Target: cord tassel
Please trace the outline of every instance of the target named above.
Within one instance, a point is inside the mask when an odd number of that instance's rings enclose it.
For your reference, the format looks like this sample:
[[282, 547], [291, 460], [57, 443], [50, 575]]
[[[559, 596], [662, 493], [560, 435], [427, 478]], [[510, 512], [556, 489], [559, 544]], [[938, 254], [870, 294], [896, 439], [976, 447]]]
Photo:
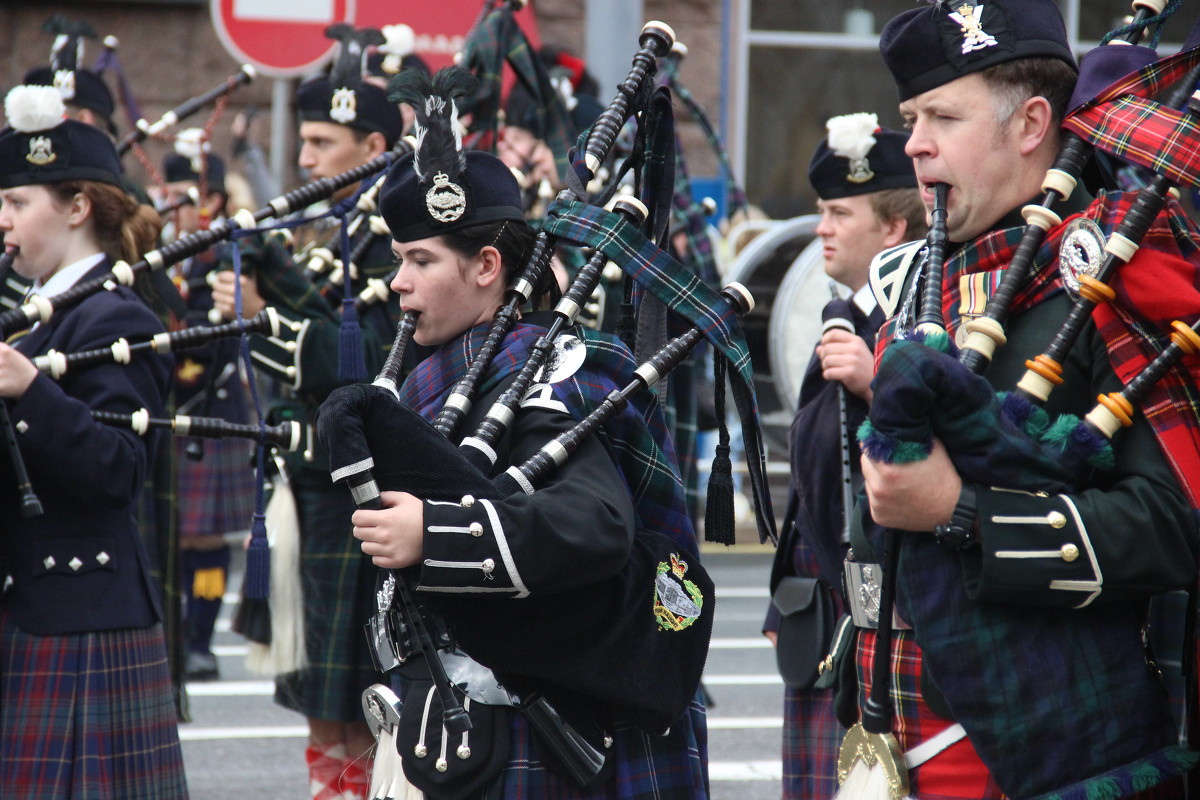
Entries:
[[735, 540], [735, 524], [734, 491], [730, 453], [730, 436], [725, 417], [725, 392], [726, 358], [717, 352], [714, 356], [714, 406], [719, 428], [719, 440], [711, 469], [707, 490], [705, 520], [705, 540], [731, 546]]

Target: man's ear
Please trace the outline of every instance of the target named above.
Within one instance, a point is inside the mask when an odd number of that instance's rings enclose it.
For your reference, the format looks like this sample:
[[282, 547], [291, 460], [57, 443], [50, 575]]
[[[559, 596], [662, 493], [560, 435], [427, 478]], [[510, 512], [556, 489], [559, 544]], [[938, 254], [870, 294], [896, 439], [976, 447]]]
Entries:
[[884, 235], [883, 243], [884, 249], [889, 248], [907, 241], [908, 235], [908, 225], [907, 220], [903, 217], [896, 217], [882, 223]]
[[1054, 116], [1050, 103], [1045, 97], [1035, 96], [1027, 99], [1018, 110], [1010, 124], [1018, 126], [1015, 132], [1021, 154], [1025, 155], [1037, 149], [1051, 133]]
[[388, 150], [386, 139], [381, 133], [374, 131], [367, 135], [363, 142], [367, 145], [368, 155], [367, 161], [381, 155]]

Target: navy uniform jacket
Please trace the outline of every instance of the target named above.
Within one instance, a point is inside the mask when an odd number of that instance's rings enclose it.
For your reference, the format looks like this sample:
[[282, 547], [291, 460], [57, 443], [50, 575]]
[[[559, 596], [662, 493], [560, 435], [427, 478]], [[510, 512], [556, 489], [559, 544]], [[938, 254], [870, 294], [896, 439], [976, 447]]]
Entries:
[[[96, 423], [91, 416], [92, 409], [127, 413], [143, 408], [160, 418], [171, 376], [172, 358], [139, 354], [129, 366], [106, 364], [68, 371], [59, 382], [41, 373], [17, 402], [10, 402], [10, 414], [32, 484], [44, 508], [43, 516], [22, 519], [14, 475], [6, 452], [0, 458], [0, 559], [5, 588], [0, 599], [21, 629], [40, 636], [151, 626], [162, 617], [135, 511], [152, 450], [133, 430]], [[99, 292], [47, 321], [13, 343], [29, 358], [53, 349], [66, 353], [107, 346], [123, 336], [133, 342], [163, 331], [155, 315], [128, 289]], [[109, 272], [111, 264], [103, 261], [83, 277], [87, 280]]]
[[[772, 593], [785, 576], [821, 577], [839, 594], [845, 548], [841, 541], [845, 511], [843, 507], [839, 383], [823, 379], [820, 361], [814, 352], [802, 381], [797, 412], [789, 432], [791, 474], [787, 508], [771, 572], [770, 587]], [[856, 433], [868, 410], [866, 401], [846, 391], [847, 427], [850, 437], [850, 464], [856, 487], [860, 482], [859, 449]], [[877, 305], [868, 316], [851, 300], [855, 331], [873, 352], [876, 332], [883, 321], [883, 314]], [[771, 604], [764, 629], [778, 630], [778, 611]]]

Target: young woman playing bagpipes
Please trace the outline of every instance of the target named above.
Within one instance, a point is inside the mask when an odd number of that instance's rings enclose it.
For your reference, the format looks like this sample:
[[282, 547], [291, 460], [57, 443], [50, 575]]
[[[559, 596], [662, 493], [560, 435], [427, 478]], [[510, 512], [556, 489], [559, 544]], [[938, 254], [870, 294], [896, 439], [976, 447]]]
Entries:
[[[43, 509], [39, 515], [18, 495], [14, 454], [0, 459], [0, 581], [0, 769], [6, 798], [183, 798], [187, 797], [162, 625], [162, 610], [136, 520], [137, 503], [153, 446], [133, 432], [93, 422], [92, 411], [162, 411], [173, 364], [167, 356], [142, 356], [128, 365], [108, 364], [73, 372], [56, 381], [38, 371], [31, 359], [52, 349], [69, 352], [106, 346], [121, 337], [146, 339], [162, 330], [154, 314], [129, 289], [115, 288], [93, 295], [0, 346], [0, 396], [8, 405], [19, 454]], [[11, 127], [0, 136], [0, 226], [16, 272], [33, 282], [33, 292], [48, 298], [83, 280], [108, 273], [117, 259], [132, 261], [154, 247], [161, 222], [151, 208], [137, 205], [120, 187], [121, 168], [113, 144], [102, 131], [63, 117], [62, 101], [54, 87], [18, 87], [7, 96], [5, 111]]]
[[[465, 704], [473, 725], [467, 734], [443, 724], [441, 695], [424, 662], [438, 653], [410, 659], [390, 673], [393, 688], [404, 700], [396, 745], [407, 779], [428, 797], [707, 797], [706, 728], [694, 683], [677, 663], [641, 664], [639, 636], [666, 642], [700, 617], [704, 599], [692, 532], [671, 445], [653, 396], [645, 394], [580, 442], [578, 449], [534, 490], [493, 498], [456, 492], [451, 502], [434, 491], [392, 491], [380, 478], [382, 509], [354, 512], [354, 534], [377, 566], [404, 576], [468, 657], [493, 670], [504, 688], [483, 699], [468, 685]], [[471, 90], [471, 76], [449, 69], [429, 80], [409, 72], [393, 80], [391, 96], [413, 106], [418, 116], [418, 151], [392, 167], [381, 195], [381, 209], [392, 233], [399, 268], [392, 285], [410, 319], [416, 317], [414, 342], [438, 348], [398, 387], [399, 403], [432, 423], [476, 355], [535, 242], [522, 214], [520, 189], [508, 168], [488, 153], [462, 151], [454, 132], [455, 98]], [[491, 468], [454, 467], [414, 457], [388, 419], [365, 432], [377, 465], [387, 450], [406, 453], [426, 475], [457, 470], [438, 485], [502, 475], [574, 425], [632, 373], [632, 357], [616, 339], [572, 327], [558, 342], [556, 366], [546, 368], [514, 410], [507, 430], [488, 451]], [[472, 432], [518, 374], [550, 314], [528, 312], [507, 332], [484, 374], [463, 425], [449, 438], [471, 444]], [[658, 691], [684, 694], [666, 720], [603, 698], [634, 678]], [[566, 717], [586, 741], [581, 750], [598, 755], [591, 771], [565, 766], [562, 744], [541, 712], [551, 707]], [[691, 610], [657, 619], [649, 591], [676, 587]], [[639, 635], [600, 637], [585, 633], [584, 618], [596, 618], [601, 607], [608, 631], [637, 628]], [[540, 298], [551, 281], [548, 269], [527, 295]], [[692, 661], [702, 665], [708, 638], [704, 634]], [[604, 652], [590, 639], [609, 638]], [[649, 539], [666, 548], [650, 554]]]

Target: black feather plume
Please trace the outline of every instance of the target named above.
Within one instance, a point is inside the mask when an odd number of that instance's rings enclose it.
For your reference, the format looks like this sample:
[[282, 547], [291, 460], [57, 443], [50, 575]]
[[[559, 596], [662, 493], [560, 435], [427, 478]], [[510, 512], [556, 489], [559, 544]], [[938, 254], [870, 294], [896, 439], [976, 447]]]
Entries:
[[459, 67], [448, 67], [440, 70], [431, 78], [419, 69], [406, 69], [391, 79], [388, 86], [388, 98], [393, 102], [403, 102], [411, 106], [415, 113], [414, 132], [417, 142], [414, 158], [414, 170], [420, 183], [429, 183], [438, 173], [443, 173], [452, 181], [456, 181], [466, 165], [457, 118], [456, 98], [471, 95], [477, 90], [479, 82], [473, 74]]
[[56, 71], [73, 71], [78, 69], [83, 59], [83, 38], [96, 38], [96, 33], [93, 27], [85, 21], [72, 21], [60, 14], [55, 14], [42, 25], [42, 31], [54, 34], [56, 38], [52, 46], [50, 59], [52, 68]]
[[346, 23], [336, 23], [326, 27], [324, 32], [327, 38], [338, 41], [340, 45], [330, 73], [330, 82], [336, 88], [358, 89], [362, 83], [368, 47], [384, 44], [386, 40], [381, 31], [375, 28], [367, 28], [357, 29]]

